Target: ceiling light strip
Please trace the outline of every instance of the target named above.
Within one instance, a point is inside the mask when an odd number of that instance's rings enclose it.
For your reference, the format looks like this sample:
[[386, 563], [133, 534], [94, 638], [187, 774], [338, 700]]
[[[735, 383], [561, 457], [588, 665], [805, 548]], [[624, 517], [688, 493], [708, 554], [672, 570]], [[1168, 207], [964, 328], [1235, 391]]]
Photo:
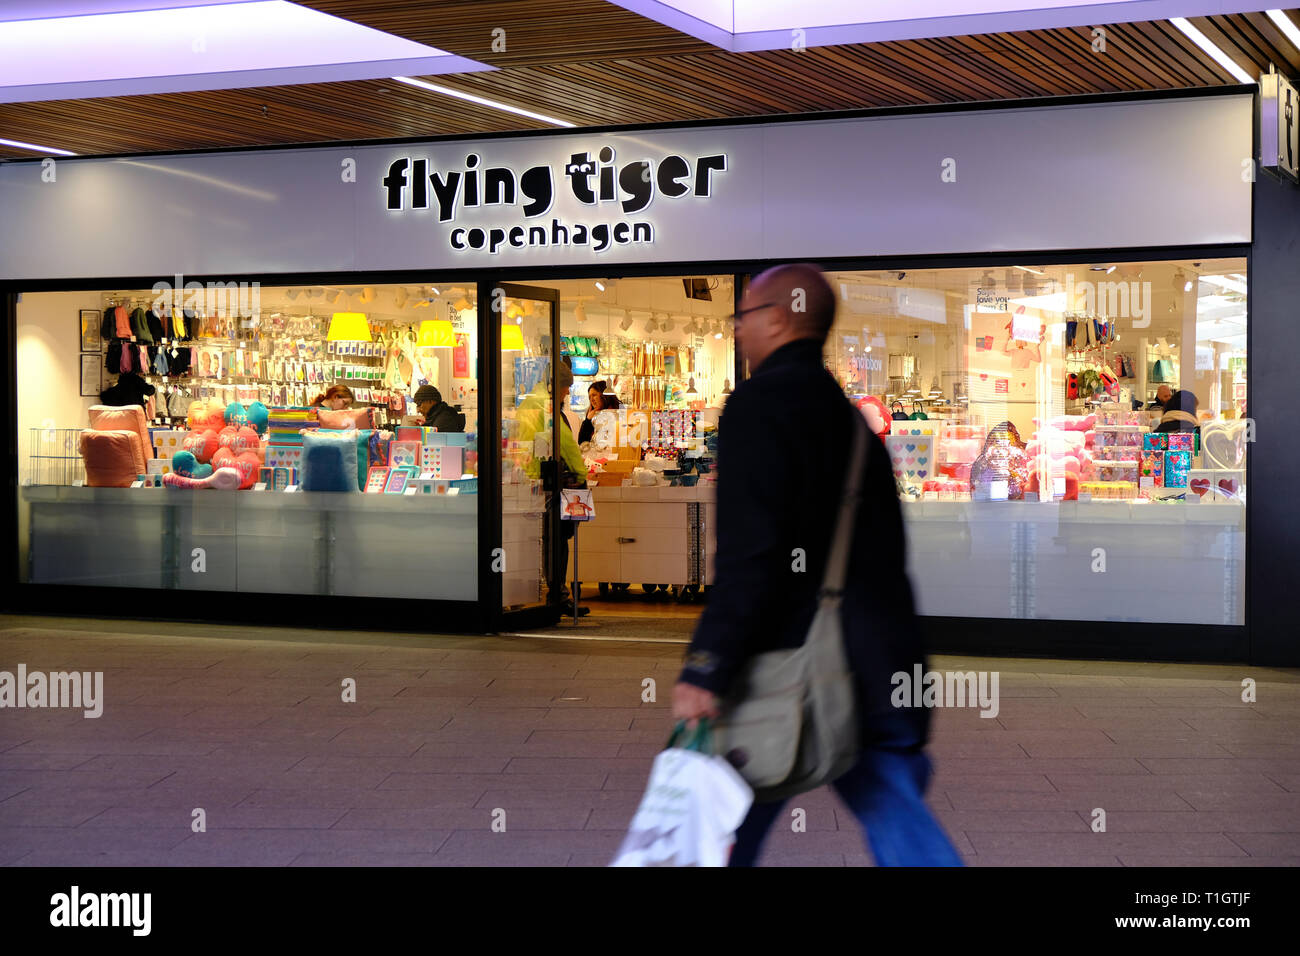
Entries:
[[1300, 28], [1280, 9], [1271, 9], [1266, 11], [1268, 16], [1297, 50], [1300, 50]]
[[522, 116], [560, 127], [575, 128], [576, 124], [543, 114], [509, 105], [492, 100], [413, 78], [397, 76], [392, 79], [409, 85], [499, 110]]
[[70, 151], [44, 146], [6, 139], [0, 139], [0, 145], [12, 147], [36, 152], [46, 154], [69, 156], [74, 156], [78, 154]]
[[1221, 49], [1211, 41], [1185, 18], [1179, 17], [1170, 18], [1170, 22], [1202, 50], [1242, 83], [1253, 84], [1258, 82], [1257, 78], [1252, 77], [1244, 70]]

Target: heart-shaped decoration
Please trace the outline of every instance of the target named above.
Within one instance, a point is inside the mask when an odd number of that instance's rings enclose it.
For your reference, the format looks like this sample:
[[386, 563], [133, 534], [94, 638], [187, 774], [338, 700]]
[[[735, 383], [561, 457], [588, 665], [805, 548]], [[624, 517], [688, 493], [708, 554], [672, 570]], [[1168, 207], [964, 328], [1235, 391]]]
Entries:
[[1222, 491], [1231, 496], [1236, 497], [1239, 492], [1239, 483], [1237, 479], [1233, 478], [1220, 478], [1218, 481], [1218, 488]]
[[903, 478], [903, 473], [901, 469], [895, 469], [894, 474], [896, 478]]
[[1211, 487], [1211, 483], [1209, 479], [1199, 478], [1192, 480], [1189, 484], [1190, 488], [1200, 497], [1204, 497], [1209, 492]]
[[918, 477], [923, 478], [927, 475], [927, 470], [918, 470], [917, 473]]
[[926, 465], [928, 458], [926, 457], [921, 457], [917, 456], [917, 463], [921, 465]]
[[905, 460], [905, 464], [911, 465], [915, 463], [915, 456], [908, 456]]
[[917, 445], [909, 443], [905, 446], [907, 452], [913, 452]]
[[1240, 468], [1245, 459], [1245, 441], [1246, 424], [1243, 420], [1231, 422], [1212, 422], [1202, 426], [1201, 441], [1206, 467], [1214, 467], [1228, 469]]

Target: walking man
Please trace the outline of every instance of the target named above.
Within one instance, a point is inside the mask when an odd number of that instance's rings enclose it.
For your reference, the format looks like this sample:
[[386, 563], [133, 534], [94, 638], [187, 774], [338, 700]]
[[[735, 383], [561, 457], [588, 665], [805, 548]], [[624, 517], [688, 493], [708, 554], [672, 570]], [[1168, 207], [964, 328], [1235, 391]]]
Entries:
[[[801, 646], [814, 613], [845, 480], [856, 411], [823, 365], [822, 349], [834, 319], [836, 298], [819, 269], [810, 265], [786, 265], [754, 277], [735, 317], [735, 338], [751, 374], [730, 396], [719, 426], [715, 582], [673, 694], [673, 716], [690, 721], [715, 716], [745, 661], [759, 652]], [[925, 661], [905, 567], [904, 528], [891, 466], [882, 442], [871, 435], [842, 603], [846, 655], [855, 676], [862, 757], [856, 766], [831, 784], [865, 829], [867, 843], [878, 865], [961, 866], [960, 858], [922, 798], [932, 770], [924, 752], [929, 720], [927, 709], [891, 706], [892, 676]], [[752, 866], [784, 802], [755, 803], [737, 833], [729, 866]], [[773, 453], [783, 441], [799, 448], [796, 457]]]

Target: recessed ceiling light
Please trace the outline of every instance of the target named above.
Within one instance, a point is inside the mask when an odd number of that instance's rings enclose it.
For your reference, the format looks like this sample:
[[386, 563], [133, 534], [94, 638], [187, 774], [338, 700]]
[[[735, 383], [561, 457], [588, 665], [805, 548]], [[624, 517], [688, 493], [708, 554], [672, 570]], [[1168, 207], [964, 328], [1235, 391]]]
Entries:
[[575, 124], [550, 116], [459, 91], [454, 89], [403, 76], [394, 76], [393, 80], [416, 87], [492, 108], [533, 119], [560, 127], [573, 128]]

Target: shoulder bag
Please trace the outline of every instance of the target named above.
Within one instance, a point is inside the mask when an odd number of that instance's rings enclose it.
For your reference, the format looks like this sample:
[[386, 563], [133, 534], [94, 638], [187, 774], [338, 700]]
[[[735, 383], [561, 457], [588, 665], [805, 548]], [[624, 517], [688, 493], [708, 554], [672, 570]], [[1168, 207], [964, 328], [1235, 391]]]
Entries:
[[813, 620], [802, 647], [760, 653], [748, 662], [727, 699], [723, 701], [714, 729], [716, 752], [727, 758], [754, 790], [756, 801], [770, 801], [812, 790], [841, 776], [859, 760], [855, 689], [845, 650], [841, 609], [844, 584], [854, 533], [868, 443], [865, 417], [854, 414], [854, 436], [840, 510]]

